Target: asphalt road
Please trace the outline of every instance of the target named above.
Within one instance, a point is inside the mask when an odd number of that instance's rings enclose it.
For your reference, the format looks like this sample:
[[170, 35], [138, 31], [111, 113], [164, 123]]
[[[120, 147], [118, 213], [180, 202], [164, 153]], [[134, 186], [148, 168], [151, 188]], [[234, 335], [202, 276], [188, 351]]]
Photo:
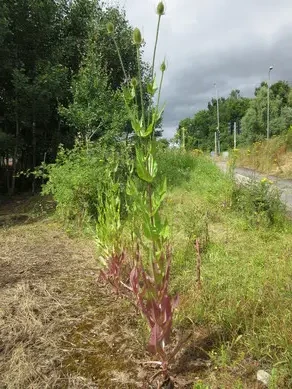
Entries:
[[[292, 211], [292, 180], [284, 179], [275, 176], [262, 174], [255, 171], [251, 169], [243, 168], [235, 168], [235, 177], [241, 181], [248, 179], [253, 179], [260, 180], [265, 177], [272, 181], [279, 189], [281, 193], [281, 200], [286, 204], [288, 212], [291, 213]], [[225, 172], [227, 171], [227, 166], [226, 162], [216, 162], [219, 168]]]

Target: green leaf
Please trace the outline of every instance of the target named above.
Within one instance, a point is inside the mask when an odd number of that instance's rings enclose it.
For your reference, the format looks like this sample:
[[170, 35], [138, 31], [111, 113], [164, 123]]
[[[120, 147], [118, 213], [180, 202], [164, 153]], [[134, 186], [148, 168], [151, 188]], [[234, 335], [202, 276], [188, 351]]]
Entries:
[[[152, 172], [155, 172], [155, 168], [153, 162], [149, 164], [149, 156], [147, 159], [147, 168], [145, 165], [145, 158], [142, 153], [137, 147], [136, 150], [136, 168], [138, 176], [144, 181], [151, 183], [156, 174], [154, 176]], [[157, 170], [157, 163], [156, 165], [156, 172]], [[149, 168], [150, 166], [151, 170]], [[153, 156], [152, 159], [153, 161]]]
[[153, 80], [153, 81], [147, 84], [147, 92], [152, 96], [154, 96], [158, 88], [155, 77]]
[[140, 135], [145, 138], [146, 137], [153, 133], [155, 122], [156, 121], [152, 121], [149, 126], [148, 126], [146, 131], [142, 131]]
[[170, 235], [170, 229], [167, 220], [161, 221], [160, 216], [157, 212], [155, 216], [155, 224], [157, 229], [157, 233], [161, 239], [168, 239]]
[[152, 197], [153, 211], [151, 216], [153, 216], [156, 214], [160, 207], [165, 197], [167, 190], [167, 186], [166, 177], [160, 187], [158, 187], [157, 191], [152, 194]]
[[132, 127], [136, 134], [140, 136], [142, 131], [143, 131], [143, 122], [142, 117], [139, 121], [138, 118], [134, 117], [132, 117], [131, 122]]
[[136, 92], [135, 87], [132, 87], [131, 90], [131, 97], [134, 98], [135, 98], [136, 94]]
[[126, 190], [127, 195], [132, 196], [138, 195], [138, 190], [133, 180], [131, 180], [131, 179], [127, 181]]
[[143, 218], [143, 230], [144, 234], [147, 239], [152, 240], [154, 237], [152, 226], [150, 220], [148, 216], [147, 216]]
[[135, 96], [135, 95], [133, 96], [132, 90], [126, 87], [123, 88], [123, 92], [124, 100], [128, 103], [130, 103], [132, 101]]
[[147, 169], [150, 176], [150, 177], [155, 178], [157, 174], [157, 163], [154, 159], [152, 154], [149, 154], [149, 155], [147, 159]]
[[155, 122], [159, 121], [164, 111], [165, 105], [165, 103], [163, 107], [160, 111], [157, 109], [156, 108], [153, 114], [154, 117], [155, 115]]

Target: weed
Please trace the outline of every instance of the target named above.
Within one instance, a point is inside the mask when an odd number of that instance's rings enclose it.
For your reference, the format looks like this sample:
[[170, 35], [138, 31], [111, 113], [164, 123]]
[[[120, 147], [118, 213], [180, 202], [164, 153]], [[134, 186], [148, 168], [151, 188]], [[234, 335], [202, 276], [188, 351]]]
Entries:
[[168, 184], [169, 188], [180, 186], [183, 184], [187, 183], [190, 179], [192, 172], [198, 164], [198, 160], [195, 155], [178, 150], [168, 149], [159, 149], [157, 153], [157, 160], [160, 167], [157, 176], [158, 180], [162, 181], [166, 177]]
[[[43, 188], [43, 194], [52, 194], [57, 204], [57, 214], [62, 221], [68, 224], [73, 224], [82, 227], [88, 223], [93, 224], [97, 219], [98, 214], [97, 209], [99, 202], [101, 193], [105, 184], [111, 182], [112, 178], [108, 173], [113, 171], [116, 179], [118, 177], [121, 189], [125, 186], [128, 169], [127, 163], [128, 159], [127, 149], [121, 144], [118, 152], [114, 149], [106, 148], [102, 144], [94, 143], [85, 144], [77, 139], [73, 150], [66, 150], [61, 147], [58, 154], [56, 162], [54, 164], [42, 166], [42, 173], [37, 173], [49, 178]], [[121, 201], [123, 204], [123, 191], [121, 190]]]
[[[169, 360], [166, 354], [165, 347], [169, 340], [172, 326], [173, 311], [176, 305], [176, 299], [170, 298], [168, 290], [172, 255], [168, 240], [169, 234], [169, 229], [167, 221], [161, 217], [160, 210], [165, 197], [167, 188], [166, 179], [161, 180], [156, 185], [159, 166], [157, 159], [157, 144], [154, 134], [156, 126], [163, 112], [160, 108], [160, 97], [164, 74], [166, 70], [165, 61], [160, 65], [161, 76], [159, 88], [156, 84], [156, 78], [154, 74], [155, 59], [161, 18], [164, 13], [164, 5], [162, 1], [157, 5], [158, 22], [153, 57], [151, 78], [147, 86], [147, 92], [151, 99], [158, 93], [156, 107], [150, 107], [147, 113], [144, 105], [142, 80], [141, 75], [141, 67], [140, 48], [143, 40], [139, 29], [135, 28], [133, 32], [133, 42], [137, 51], [138, 75], [123, 87], [123, 96], [132, 127], [137, 139], [135, 146], [135, 175], [129, 178], [127, 184], [127, 193], [131, 200], [131, 210], [129, 214], [133, 224], [132, 238], [136, 249], [135, 263], [130, 275], [130, 282], [131, 290], [135, 297], [137, 305], [146, 319], [150, 329], [150, 336], [148, 348], [153, 354], [158, 354], [161, 360], [158, 364], [163, 368], [159, 373], [163, 374], [165, 380], [169, 380], [168, 365]], [[112, 260], [118, 256], [115, 248], [113, 255], [106, 259], [108, 271], [102, 275], [114, 284], [116, 289], [119, 280], [121, 261]], [[118, 227], [115, 223], [115, 217], [106, 216], [109, 211], [105, 208], [103, 212], [113, 229], [117, 231], [115, 236], [104, 242], [107, 247], [118, 239]], [[115, 38], [115, 28], [112, 23], [108, 23], [108, 32], [114, 42], [126, 80], [127, 79], [118, 45]], [[118, 202], [118, 197], [115, 197], [115, 202]], [[108, 196], [107, 190], [104, 197]], [[110, 274], [109, 278], [105, 274]]]
[[240, 212], [247, 217], [249, 222], [253, 225], [257, 226], [262, 225], [270, 226], [275, 224], [282, 225], [285, 219], [285, 207], [280, 198], [280, 192], [266, 177], [259, 182], [253, 180], [245, 184], [234, 184], [234, 188], [231, 197], [232, 206], [236, 211]]
[[[260, 172], [290, 178], [291, 176], [291, 129], [289, 129], [286, 134], [280, 136], [276, 136], [266, 141], [256, 142], [247, 148], [243, 148], [239, 150], [236, 160], [236, 166], [238, 166], [255, 169]], [[231, 161], [232, 159], [232, 153], [231, 155]]]
[[193, 389], [208, 389], [210, 388], [207, 384], [206, 386], [203, 382], [198, 382], [193, 385]]
[[[257, 218], [246, 209], [239, 210], [229, 206], [229, 197], [233, 190], [233, 182], [216, 169], [209, 160], [199, 159], [188, 183], [174, 190], [168, 195], [164, 210], [169, 219], [171, 231], [171, 238], [174, 249], [171, 284], [171, 288], [181, 296], [178, 312], [175, 318], [175, 324], [187, 329], [191, 323], [210, 327], [217, 331], [222, 342], [213, 351], [214, 365], [235, 368], [244, 364], [244, 360], [259, 361], [270, 367], [278, 362], [284, 364], [278, 383], [278, 388], [287, 387], [291, 374], [287, 372], [291, 358], [291, 309], [287, 300], [291, 294], [291, 279], [292, 270], [290, 258], [292, 253], [291, 234], [291, 226], [282, 213], [282, 206], [270, 191], [271, 184], [266, 180], [257, 184], [256, 192], [251, 192], [249, 187], [239, 188], [248, 192], [244, 194], [251, 202], [250, 207], [257, 207], [258, 213]], [[202, 254], [201, 268], [202, 290], [198, 293], [196, 286], [196, 254], [193, 246], [190, 242], [191, 231], [197, 231], [198, 236], [204, 236], [203, 221], [204, 214], [207, 219], [208, 231], [208, 244]], [[254, 227], [251, 228], [251, 219]]]

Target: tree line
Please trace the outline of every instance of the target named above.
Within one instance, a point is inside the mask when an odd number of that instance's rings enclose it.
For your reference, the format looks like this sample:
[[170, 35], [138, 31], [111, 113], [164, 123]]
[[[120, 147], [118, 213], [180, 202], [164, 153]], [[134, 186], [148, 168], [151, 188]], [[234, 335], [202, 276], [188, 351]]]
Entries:
[[[221, 150], [227, 150], [234, 146], [234, 128], [236, 125], [237, 141], [239, 145], [247, 145], [265, 139], [267, 135], [267, 100], [268, 86], [266, 82], [262, 82], [260, 86], [255, 89], [253, 98], [248, 98], [241, 96], [240, 90], [232, 90], [227, 98], [220, 97], [218, 101], [220, 117], [220, 138]], [[212, 99], [208, 104], [207, 108], [199, 111], [191, 118], [186, 118], [180, 121], [174, 140], [181, 144], [184, 137], [186, 149], [198, 148], [206, 151], [214, 150], [214, 135], [217, 128], [217, 103], [216, 99]], [[279, 81], [270, 86], [270, 136], [279, 135], [288, 130], [292, 123], [292, 89], [286, 81]]]
[[[121, 95], [121, 88], [125, 81], [125, 77], [131, 77], [137, 73], [137, 60], [136, 47], [127, 43], [131, 40], [133, 29], [129, 24], [122, 9], [106, 6], [100, 1], [92, 0], [2, 0], [0, 12], [0, 192], [12, 192], [34, 188], [34, 179], [25, 179], [17, 173], [24, 171], [33, 170], [44, 161], [51, 162], [55, 160], [60, 144], [71, 148], [77, 135], [87, 140], [92, 140], [104, 137], [110, 142], [131, 135], [131, 128]], [[113, 41], [109, 39], [106, 26], [110, 19], [115, 25], [115, 38], [119, 45], [125, 69], [121, 69]], [[149, 73], [149, 66], [142, 62], [142, 71], [145, 84]], [[151, 103], [146, 92], [144, 99]]]

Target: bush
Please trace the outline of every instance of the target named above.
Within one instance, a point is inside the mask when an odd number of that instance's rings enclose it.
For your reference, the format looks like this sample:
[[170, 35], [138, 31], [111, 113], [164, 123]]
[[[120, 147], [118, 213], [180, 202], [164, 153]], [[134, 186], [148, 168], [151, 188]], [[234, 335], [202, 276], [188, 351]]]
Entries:
[[287, 149], [288, 151], [292, 151], [292, 127], [291, 125], [287, 131], [286, 136], [285, 134]]
[[266, 178], [263, 178], [260, 182], [252, 181], [246, 184], [235, 184], [232, 193], [232, 207], [246, 216], [253, 225], [263, 224], [267, 226], [282, 224], [285, 218], [285, 207], [280, 198], [280, 191], [274, 186], [272, 186], [273, 183]]
[[179, 186], [186, 182], [190, 180], [191, 174], [195, 168], [197, 164], [197, 158], [193, 155], [191, 153], [179, 150], [169, 149], [161, 149], [157, 152], [157, 160], [160, 166], [160, 170], [157, 177], [161, 182], [166, 176], [168, 185], [171, 189], [171, 187]]
[[123, 187], [125, 186], [128, 166], [127, 167], [128, 160], [126, 148], [120, 143], [119, 153], [113, 148], [107, 148], [98, 143], [93, 143], [85, 145], [77, 141], [72, 150], [66, 150], [61, 147], [55, 163], [47, 166], [49, 179], [43, 187], [43, 194], [52, 194], [57, 204], [57, 213], [63, 222], [74, 222], [81, 226], [84, 222], [97, 221], [97, 208], [100, 197], [100, 191], [113, 175], [118, 178], [121, 188], [121, 193], [124, 193]]

